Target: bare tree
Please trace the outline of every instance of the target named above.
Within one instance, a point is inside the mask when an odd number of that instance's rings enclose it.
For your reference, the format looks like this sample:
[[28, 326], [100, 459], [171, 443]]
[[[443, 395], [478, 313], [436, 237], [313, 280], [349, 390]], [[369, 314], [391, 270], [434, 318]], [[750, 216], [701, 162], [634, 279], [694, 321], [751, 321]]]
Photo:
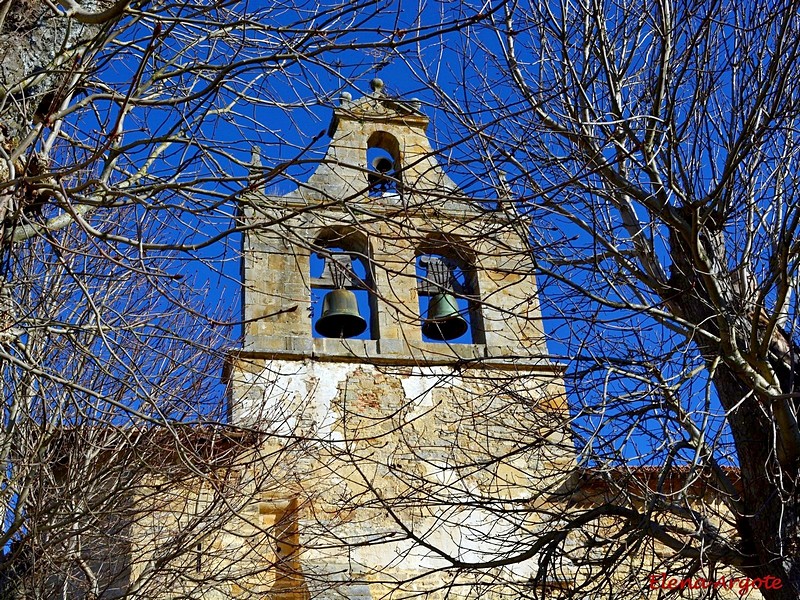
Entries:
[[[225, 473], [243, 470], [258, 439], [226, 429], [220, 348], [231, 344], [231, 312], [219, 298], [227, 280], [226, 248], [204, 249], [234, 231], [232, 198], [249, 185], [237, 154], [248, 158], [253, 136], [226, 144], [210, 129], [234, 115], [251, 125], [236, 103], [251, 104], [268, 64], [278, 72], [314, 46], [335, 47], [335, 42], [292, 31], [272, 39], [261, 38], [272, 25], [258, 25], [261, 14], [238, 14], [222, 5], [197, 10], [188, 4], [161, 5], [149, 14], [146, 2], [49, 3], [9, 1], [0, 3], [1, 134], [2, 262], [3, 467], [2, 594], [36, 597], [152, 596], [154, 587], [168, 585], [200, 544], [221, 532], [220, 519], [251, 499], [241, 483], [227, 481]], [[155, 548], [139, 549], [132, 542], [136, 528], [147, 529], [166, 503], [177, 523]], [[286, 26], [302, 16], [287, 10], [283, 19], [277, 10], [272, 16]], [[221, 286], [217, 297], [203, 297], [212, 278]]]
[[[627, 565], [625, 586], [642, 588], [653, 570], [690, 576], [728, 567], [752, 577], [781, 579], [781, 589], [761, 589], [766, 598], [795, 598], [800, 592], [800, 531], [797, 483], [800, 447], [796, 405], [797, 223], [798, 6], [791, 2], [762, 4], [499, 2], [438, 13], [403, 2], [389, 15], [374, 3], [248, 5], [240, 2], [23, 2], [0, 1], [0, 175], [2, 282], [3, 435], [4, 580], [14, 583], [40, 572], [33, 595], [126, 593], [135, 596], [183, 577], [198, 545], [226, 532], [225, 514], [251, 523], [252, 492], [285, 481], [287, 464], [300, 464], [306, 433], [281, 434], [281, 461], [257, 435], [213, 426], [224, 422], [221, 390], [208, 379], [230, 334], [214, 327], [232, 320], [198, 292], [209, 281], [232, 282], [227, 242], [251, 226], [233, 218], [254, 189], [304, 180], [320, 137], [295, 135], [312, 129], [342, 89], [395, 60], [420, 79], [416, 92], [434, 106], [450, 171], [481, 208], [492, 207], [529, 247], [507, 249], [509, 257], [535, 260], [560, 357], [570, 365], [571, 430], [578, 458], [548, 490], [547, 503], [504, 502], [452, 481], [438, 483], [410, 468], [427, 460], [409, 433], [404, 463], [390, 468], [405, 490], [390, 498], [364, 475], [366, 491], [337, 507], [343, 519], [364, 506], [393, 518], [392, 540], [412, 541], [440, 561], [434, 571], [468, 574], [475, 588], [533, 595], [561, 584], [574, 566], [585, 568], [581, 583], [563, 594], [611, 594], [620, 589], [619, 565]], [[475, 524], [468, 538], [487, 541], [477, 559], [454, 555], [419, 534], [405, 508], [452, 507], [451, 525], [471, 507], [498, 520], [502, 543]], [[127, 536], [130, 526], [155, 529], [165, 487], [196, 499], [199, 485], [213, 490], [173, 520], [170, 536], [156, 551], [127, 547], [100, 569], [84, 559], [87, 548]], [[452, 412], [455, 431], [479, 418], [470, 409], [484, 406], [484, 424], [530, 406], [511, 380]], [[297, 533], [295, 499], [267, 507], [276, 548], [288, 547], [280, 577], [253, 583], [253, 594], [293, 577]], [[493, 442], [506, 453], [548, 449], [523, 420]], [[455, 451], [456, 473], [486, 469], [502, 460], [492, 448], [487, 459]], [[362, 469], [369, 448], [330, 446], [331, 459]], [[530, 581], [514, 579], [513, 566], [535, 559], [539, 567]], [[285, 216], [264, 211], [258, 228], [279, 231]], [[259, 483], [223, 474], [248, 472], [254, 461], [262, 465]], [[186, 421], [211, 427], [187, 437], [175, 423]], [[252, 144], [260, 145], [263, 164], [247, 170]], [[187, 597], [205, 583], [205, 566], [186, 589]], [[124, 502], [132, 488], [149, 517]], [[475, 246], [487, 233], [477, 229], [464, 246]], [[549, 433], [568, 426], [557, 418]]]
[[[320, 136], [298, 137], [294, 121], [302, 112], [306, 131], [317, 120], [316, 107], [331, 105], [330, 97], [397, 49], [467, 22], [460, 15], [408, 31], [371, 25], [392, 20], [374, 3], [251, 5], [246, 2], [203, 3], [112, 0], [42, 2], [9, 0], [0, 2], [0, 354], [3, 369], [2, 510], [0, 577], [5, 595], [24, 597], [151, 597], [171, 587], [188, 598], [210, 585], [250, 587], [253, 595], [292, 585], [297, 555], [296, 499], [252, 505], [277, 485], [281, 493], [306, 441], [299, 434], [275, 449], [253, 430], [227, 427], [223, 389], [217, 382], [225, 346], [231, 345], [236, 318], [230, 316], [230, 298], [216, 297], [236, 292], [236, 254], [229, 243], [246, 228], [234, 219], [251, 189], [296, 179]], [[231, 535], [231, 518], [251, 527], [241, 540], [273, 540], [248, 550], [264, 564], [233, 571], [222, 540]], [[260, 167], [248, 169], [254, 143], [265, 157]], [[140, 537], [158, 541], [139, 548]], [[207, 292], [216, 283], [219, 295]]]
[[[653, 543], [666, 545], [660, 569], [690, 576], [699, 569], [730, 566], [747, 576], [780, 578], [782, 589], [761, 590], [767, 598], [796, 598], [800, 592], [800, 544], [798, 390], [797, 300], [798, 154], [797, 136], [800, 71], [798, 5], [791, 3], [568, 2], [492, 3], [493, 12], [468, 30], [461, 45], [449, 38], [421, 52], [425, 59], [408, 65], [435, 92], [437, 105], [448, 112], [450, 139], [467, 148], [451, 162], [461, 166], [461, 180], [478, 194], [489, 184], [507, 189], [506, 203], [519, 213], [520, 225], [530, 229], [531, 251], [543, 275], [544, 296], [557, 342], [570, 366], [574, 432], [586, 487], [599, 495], [585, 511], [574, 504], [564, 511], [565, 529], [614, 521], [622, 528], [587, 538], [584, 560], [595, 559], [596, 577], [612, 574], [627, 557], [653, 553]], [[712, 489], [721, 505], [687, 501]], [[643, 587], [652, 566], [644, 566], [636, 577]]]

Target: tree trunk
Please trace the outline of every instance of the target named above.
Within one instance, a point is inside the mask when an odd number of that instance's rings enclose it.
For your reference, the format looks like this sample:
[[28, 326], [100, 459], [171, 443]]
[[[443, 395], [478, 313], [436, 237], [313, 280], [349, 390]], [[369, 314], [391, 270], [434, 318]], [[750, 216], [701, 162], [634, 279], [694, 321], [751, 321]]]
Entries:
[[[800, 599], [800, 521], [798, 511], [797, 465], [781, 464], [775, 423], [759, 403], [771, 401], [754, 392], [753, 384], [726, 358], [726, 351], [722, 344], [710, 341], [720, 335], [722, 321], [736, 332], [735, 341], [740, 346], [750, 339], [750, 331], [743, 328], [754, 320], [747, 317], [746, 298], [732, 297], [725, 299], [731, 314], [717, 306], [699, 273], [708, 273], [714, 277], [713, 266], [706, 271], [697, 268], [697, 252], [690, 251], [691, 245], [674, 228], [671, 238], [672, 273], [670, 279], [671, 289], [663, 295], [672, 312], [706, 332], [710, 335], [694, 337], [709, 368], [715, 362], [712, 380], [721, 404], [726, 411], [741, 470], [743, 514], [736, 515], [741, 551], [747, 558], [741, 569], [752, 580], [769, 576], [780, 579], [781, 589], [761, 589], [765, 599]], [[720, 233], [707, 231], [699, 233], [699, 242], [718, 264], [714, 250], [724, 248]], [[800, 383], [790, 378], [792, 389], [780, 390], [785, 394], [800, 391]], [[739, 348], [740, 353], [753, 355], [748, 348]]]
[[[54, 10], [39, 0], [0, 0], [0, 78], [4, 84], [1, 93], [0, 126], [4, 145], [11, 147], [21, 142], [30, 130], [32, 121], [45, 120], [54, 112], [69, 90], [65, 87], [81, 64], [83, 54], [92, 50], [88, 43], [101, 31], [104, 23], [84, 23], [77, 19], [55, 14]], [[100, 12], [115, 4], [110, 0], [94, 0], [82, 3], [87, 10]]]

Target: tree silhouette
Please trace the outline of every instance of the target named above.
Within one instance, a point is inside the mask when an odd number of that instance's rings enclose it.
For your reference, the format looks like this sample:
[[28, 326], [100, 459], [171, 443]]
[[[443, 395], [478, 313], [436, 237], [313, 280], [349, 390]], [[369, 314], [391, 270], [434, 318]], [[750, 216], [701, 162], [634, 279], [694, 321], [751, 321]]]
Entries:
[[[533, 412], [521, 378], [494, 375], [471, 402], [451, 408], [456, 480], [437, 481], [412, 467], [429, 459], [409, 432], [399, 462], [381, 466], [403, 485], [392, 493], [369, 484], [332, 511], [343, 523], [365, 508], [392, 521], [391, 535], [423, 548], [438, 580], [381, 580], [382, 585], [424, 593], [457, 594], [468, 577], [474, 593], [583, 596], [641, 592], [654, 572], [712, 578], [721, 572], [782, 581], [781, 589], [760, 589], [765, 598], [796, 598], [800, 592], [799, 435], [797, 420], [797, 152], [799, 7], [791, 1], [750, 4], [671, 2], [508, 2], [440, 7], [407, 3], [209, 3], [104, 0], [44, 2], [0, 1], [0, 353], [3, 391], [2, 578], [6, 590], [27, 597], [124, 595], [146, 597], [178, 582], [187, 597], [205, 586], [247, 581], [250, 594], [324, 594], [336, 586], [324, 578], [291, 588], [303, 560], [297, 544], [329, 543], [325, 519], [298, 528], [297, 516], [314, 503], [286, 482], [307, 467], [303, 456], [317, 440], [280, 422], [228, 425], [223, 391], [214, 378], [239, 324], [222, 295], [237, 289], [238, 236], [258, 228], [291, 238], [284, 216], [265, 208], [257, 227], [239, 218], [259, 192], [303, 185], [319, 161], [320, 125], [343, 90], [357, 88], [379, 68], [404, 74], [391, 91], [420, 95], [433, 118], [442, 162], [477, 210], [500, 215], [493, 231], [478, 226], [459, 240], [466, 255], [489, 239], [525, 241], [502, 247], [508, 276], [539, 277], [543, 308], [556, 361], [566, 364], [569, 412], [535, 426], [522, 416], [502, 435], [488, 425]], [[533, 473], [528, 498], [487, 497], [467, 485], [473, 475], [524, 449], [567, 455], [558, 477]], [[419, 534], [409, 508], [448, 507], [447, 525], [467, 527], [471, 554], [459, 555]], [[223, 560], [232, 518], [265, 567], [238, 572]], [[368, 447], [330, 445], [331, 464], [347, 463], [368, 483]], [[467, 452], [473, 426], [493, 431], [485, 458]], [[414, 188], [392, 164], [390, 191], [414, 198]], [[460, 195], [451, 191], [405, 209], [407, 217]], [[396, 412], [364, 429], [408, 431]], [[166, 535], [156, 549], [136, 547], [135, 531]], [[495, 533], [460, 517], [471, 510], [498, 523]], [[418, 310], [394, 300], [396, 313], [411, 320]], [[534, 561], [537, 567], [522, 581], [513, 570]], [[251, 165], [252, 145], [260, 147], [261, 161]], [[267, 489], [277, 500], [253, 504]], [[104, 553], [111, 557], [100, 565], [86, 557]], [[521, 359], [542, 359], [537, 346]]]

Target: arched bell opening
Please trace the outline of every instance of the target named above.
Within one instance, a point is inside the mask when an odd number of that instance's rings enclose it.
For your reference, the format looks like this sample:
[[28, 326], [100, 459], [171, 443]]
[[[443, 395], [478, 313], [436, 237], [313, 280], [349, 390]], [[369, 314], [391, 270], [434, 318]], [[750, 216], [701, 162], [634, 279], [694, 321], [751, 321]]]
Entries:
[[452, 254], [433, 252], [428, 249], [418, 255], [416, 261], [417, 287], [419, 300], [420, 320], [423, 341], [446, 343], [482, 343], [482, 329], [475, 273], [472, 267]]
[[401, 192], [401, 179], [400, 174], [401, 162], [399, 142], [393, 135], [383, 131], [377, 131], [370, 136], [367, 143], [367, 165], [370, 196], [381, 196], [385, 194], [396, 194]]
[[310, 266], [311, 276], [312, 334], [314, 338], [377, 339], [378, 333], [376, 303], [373, 293], [373, 279], [363, 237], [352, 234], [342, 235], [338, 232], [326, 232], [316, 243], [317, 251], [312, 253]]

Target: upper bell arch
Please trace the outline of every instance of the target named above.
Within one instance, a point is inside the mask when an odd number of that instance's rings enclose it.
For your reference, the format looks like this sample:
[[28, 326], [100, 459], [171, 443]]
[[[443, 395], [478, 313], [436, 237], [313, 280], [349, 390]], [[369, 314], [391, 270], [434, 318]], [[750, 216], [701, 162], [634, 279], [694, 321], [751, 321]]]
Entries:
[[370, 195], [377, 197], [387, 193], [399, 194], [402, 190], [402, 159], [399, 141], [395, 135], [384, 130], [377, 130], [371, 134], [367, 141], [367, 165], [369, 170], [368, 177], [370, 189]]
[[405, 193], [432, 193], [450, 198], [462, 195], [455, 184], [438, 164], [426, 133], [429, 120], [421, 111], [418, 101], [403, 101], [386, 96], [382, 80], [374, 79], [371, 83], [372, 93], [354, 101], [347, 91], [341, 95], [328, 132], [331, 137], [331, 142], [325, 157], [302, 191], [303, 197], [308, 199], [353, 201], [368, 200], [375, 183], [376, 168], [371, 163], [369, 154], [371, 149], [381, 149], [393, 160], [392, 179], [401, 184]]

